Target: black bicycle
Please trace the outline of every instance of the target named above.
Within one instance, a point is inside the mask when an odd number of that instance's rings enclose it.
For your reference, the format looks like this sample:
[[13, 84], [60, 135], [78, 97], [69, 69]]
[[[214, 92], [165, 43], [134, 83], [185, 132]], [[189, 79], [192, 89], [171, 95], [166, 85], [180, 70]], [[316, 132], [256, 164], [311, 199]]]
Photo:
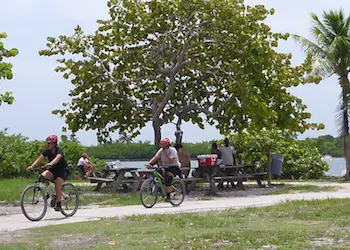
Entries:
[[[35, 184], [27, 186], [22, 193], [20, 203], [22, 211], [26, 218], [32, 221], [38, 221], [42, 219], [45, 215], [47, 210], [48, 202], [50, 199], [50, 206], [54, 207], [56, 203], [56, 194], [54, 188], [53, 188], [45, 182], [48, 181], [55, 184], [55, 181], [46, 178], [40, 175], [45, 169], [43, 168], [32, 170], [38, 172], [39, 172], [39, 177]], [[62, 186], [62, 191], [61, 212], [64, 216], [68, 217], [73, 216], [77, 212], [79, 204], [79, 198], [78, 191], [74, 185], [70, 183], [64, 183]]]

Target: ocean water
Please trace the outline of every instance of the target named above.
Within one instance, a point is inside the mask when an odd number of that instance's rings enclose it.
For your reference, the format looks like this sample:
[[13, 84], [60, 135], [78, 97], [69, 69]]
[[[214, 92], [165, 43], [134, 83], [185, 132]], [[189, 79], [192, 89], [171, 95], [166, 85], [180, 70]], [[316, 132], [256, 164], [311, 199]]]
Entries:
[[[342, 172], [345, 168], [345, 159], [343, 158], [334, 158], [328, 157], [324, 160], [329, 164], [330, 168], [330, 169], [326, 174], [326, 175], [335, 176], [340, 176]], [[144, 168], [145, 164], [147, 164], [147, 161], [122, 161], [121, 164], [123, 166], [129, 167]], [[191, 163], [192, 168], [194, 168], [198, 167], [198, 163], [196, 160], [192, 160]]]
[[328, 158], [324, 159], [329, 165], [330, 166], [330, 170], [325, 174], [332, 176], [341, 176], [343, 170], [345, 170], [345, 158], [335, 158], [329, 157], [331, 158], [326, 157]]

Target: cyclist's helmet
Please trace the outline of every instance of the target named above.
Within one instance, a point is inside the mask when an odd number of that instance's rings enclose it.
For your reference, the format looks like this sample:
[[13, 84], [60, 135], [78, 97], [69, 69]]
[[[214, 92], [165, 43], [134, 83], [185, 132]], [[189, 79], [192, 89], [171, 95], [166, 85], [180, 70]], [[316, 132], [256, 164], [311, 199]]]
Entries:
[[163, 138], [160, 142], [160, 146], [163, 147], [170, 146], [171, 143], [169, 138]]
[[45, 141], [48, 143], [52, 143], [57, 144], [58, 140], [58, 137], [55, 135], [51, 135], [47, 137]]

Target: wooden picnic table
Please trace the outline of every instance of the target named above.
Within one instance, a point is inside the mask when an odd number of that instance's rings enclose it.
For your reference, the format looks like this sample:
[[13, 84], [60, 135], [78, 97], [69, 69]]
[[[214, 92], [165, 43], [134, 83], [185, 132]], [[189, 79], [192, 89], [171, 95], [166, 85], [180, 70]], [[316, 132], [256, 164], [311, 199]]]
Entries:
[[[138, 168], [130, 167], [116, 167], [118, 168], [113, 168], [109, 169], [109, 172], [111, 172], [112, 176], [107, 178], [91, 177], [89, 177], [90, 181], [93, 181], [97, 183], [97, 185], [94, 191], [98, 191], [101, 187], [103, 183], [111, 183], [113, 186], [113, 191], [116, 191], [118, 187], [122, 184], [124, 189], [128, 188], [126, 184], [129, 183], [135, 184], [137, 181], [139, 176], [136, 174], [135, 170], [139, 169]], [[128, 173], [132, 175], [128, 177], [126, 174]]]
[[[200, 180], [205, 180], [210, 183], [209, 184], [210, 189], [208, 193], [208, 195], [213, 196], [217, 196], [217, 191], [218, 191], [215, 185], [215, 181], [214, 178], [217, 172], [218, 166], [200, 166], [196, 168], [196, 169], [194, 177], [192, 181], [191, 189], [192, 191], [195, 187], [196, 183]], [[202, 177], [203, 175], [204, 177], [204, 178]]]
[[237, 186], [244, 188], [243, 181], [248, 179], [252, 179], [256, 180], [259, 186], [260, 187], [264, 187], [264, 186], [261, 182], [262, 177], [268, 174], [265, 172], [260, 172], [262, 173], [257, 172], [256, 167], [258, 167], [254, 164], [247, 164], [245, 165], [241, 165], [223, 166], [219, 167], [219, 175], [214, 178], [216, 180], [222, 181], [223, 180], [230, 181], [231, 179], [231, 182], [236, 181], [238, 182]]

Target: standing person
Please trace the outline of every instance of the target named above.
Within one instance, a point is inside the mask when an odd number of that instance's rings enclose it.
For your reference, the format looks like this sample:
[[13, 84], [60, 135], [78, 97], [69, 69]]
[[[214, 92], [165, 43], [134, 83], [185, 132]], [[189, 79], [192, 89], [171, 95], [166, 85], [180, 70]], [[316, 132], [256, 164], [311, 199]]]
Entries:
[[188, 168], [188, 170], [184, 171], [183, 172], [183, 173], [186, 179], [189, 175], [191, 166], [191, 162], [189, 153], [184, 149], [182, 144], [180, 143], [179, 143], [175, 145], [175, 147], [177, 151], [180, 163], [181, 163], [181, 169], [184, 168]]
[[165, 179], [166, 192], [167, 194], [165, 201], [170, 201], [170, 193], [173, 191], [171, 186], [173, 181], [174, 176], [178, 175], [180, 172], [178, 155], [177, 150], [173, 147], [169, 146], [171, 145], [169, 138], [165, 138], [160, 141], [160, 147], [161, 147], [151, 160], [149, 162], [150, 166], [156, 164], [160, 159], [161, 163], [162, 173]]
[[[234, 166], [236, 165], [236, 161], [235, 157], [236, 151], [234, 147], [232, 146], [230, 146], [229, 141], [226, 137], [224, 140], [224, 146], [219, 148], [222, 154], [222, 164], [226, 166]], [[232, 169], [228, 170], [228, 168], [226, 172], [228, 176], [229, 175], [237, 175], [237, 169]], [[238, 180], [237, 185], [242, 187], [243, 186], [242, 181], [239, 181]], [[232, 180], [231, 184], [233, 187], [236, 186]]]
[[236, 165], [236, 161], [235, 157], [236, 151], [233, 146], [230, 146], [229, 141], [226, 137], [224, 140], [224, 146], [222, 147], [220, 147], [220, 149], [222, 160], [222, 164], [229, 166], [231, 166]]
[[46, 179], [55, 180], [56, 202], [54, 209], [56, 211], [61, 211], [62, 187], [64, 181], [67, 177], [67, 165], [64, 157], [64, 153], [62, 148], [58, 147], [58, 137], [55, 135], [51, 135], [46, 138], [47, 148], [27, 169], [30, 170], [42, 163], [46, 157], [50, 161], [45, 165], [46, 169], [41, 175]]

